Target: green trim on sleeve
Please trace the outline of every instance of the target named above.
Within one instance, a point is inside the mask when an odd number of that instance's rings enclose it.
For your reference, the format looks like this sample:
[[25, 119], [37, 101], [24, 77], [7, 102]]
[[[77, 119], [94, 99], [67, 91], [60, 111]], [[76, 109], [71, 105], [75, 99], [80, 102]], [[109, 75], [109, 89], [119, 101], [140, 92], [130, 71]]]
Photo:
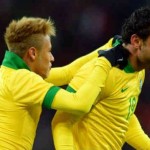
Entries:
[[51, 107], [51, 105], [56, 94], [60, 89], [60, 87], [58, 87], [54, 86], [50, 88], [46, 94], [42, 105], [43, 105], [43, 107], [50, 109]]
[[68, 85], [66, 89], [68, 91], [74, 93], [76, 93], [76, 89], [75, 91], [71, 86]]

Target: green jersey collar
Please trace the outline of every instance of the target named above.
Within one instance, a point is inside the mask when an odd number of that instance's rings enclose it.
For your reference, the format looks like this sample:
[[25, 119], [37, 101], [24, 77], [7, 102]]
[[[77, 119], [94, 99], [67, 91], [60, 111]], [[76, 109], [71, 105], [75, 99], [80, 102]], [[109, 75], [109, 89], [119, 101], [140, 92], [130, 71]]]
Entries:
[[13, 69], [17, 69], [15, 70], [20, 69], [26, 69], [30, 70], [26, 63], [22, 60], [24, 59], [21, 59], [18, 55], [13, 52], [9, 51], [6, 51], [4, 58], [2, 62], [2, 65], [8, 67], [12, 68]]
[[134, 73], [135, 71], [129, 61], [128, 62], [128, 63], [126, 67], [124, 69], [125, 72], [128, 73]]

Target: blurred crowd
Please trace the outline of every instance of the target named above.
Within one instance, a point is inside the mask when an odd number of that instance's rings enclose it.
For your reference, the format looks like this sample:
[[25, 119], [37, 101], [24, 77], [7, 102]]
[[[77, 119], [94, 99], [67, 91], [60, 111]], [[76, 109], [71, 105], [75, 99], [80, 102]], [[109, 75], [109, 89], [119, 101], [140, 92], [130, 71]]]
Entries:
[[[56, 37], [52, 39], [53, 45], [53, 53], [55, 57], [55, 61], [53, 66], [61, 66], [66, 64], [78, 57], [92, 51], [93, 50], [103, 44], [111, 37], [116, 34], [120, 33], [123, 22], [134, 10], [142, 6], [150, 5], [150, 2], [147, 0], [124, 0], [126, 1], [118, 0], [119, 1], [113, 0], [74, 0], [14, 0], [0, 0], [0, 7], [1, 5], [0, 14], [0, 61], [1, 63], [4, 53], [7, 48], [4, 42], [3, 36], [5, 29], [9, 22], [13, 19], [19, 18], [23, 16], [43, 17], [47, 18], [50, 17], [54, 21], [56, 28]], [[44, 110], [42, 115], [38, 129], [37, 135], [34, 146], [34, 150], [53, 150], [53, 143], [51, 135], [50, 124], [51, 119], [56, 111], [50, 111]], [[150, 134], [150, 121], [149, 117], [150, 109], [150, 91], [149, 93], [150, 85], [150, 72], [148, 69], [146, 72], [146, 81], [144, 85], [143, 90], [140, 97], [139, 102], [136, 113], [146, 133]], [[133, 149], [126, 145], [125, 145], [124, 149], [127, 150]]]

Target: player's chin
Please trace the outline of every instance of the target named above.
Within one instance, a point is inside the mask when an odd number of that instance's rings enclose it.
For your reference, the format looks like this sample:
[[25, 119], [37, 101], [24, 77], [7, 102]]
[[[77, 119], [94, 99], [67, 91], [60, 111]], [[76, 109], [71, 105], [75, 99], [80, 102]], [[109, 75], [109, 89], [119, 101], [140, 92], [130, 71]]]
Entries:
[[43, 79], [47, 78], [49, 76], [50, 72], [50, 69], [52, 68], [48, 69], [44, 72], [41, 74], [43, 75], [41, 75]]

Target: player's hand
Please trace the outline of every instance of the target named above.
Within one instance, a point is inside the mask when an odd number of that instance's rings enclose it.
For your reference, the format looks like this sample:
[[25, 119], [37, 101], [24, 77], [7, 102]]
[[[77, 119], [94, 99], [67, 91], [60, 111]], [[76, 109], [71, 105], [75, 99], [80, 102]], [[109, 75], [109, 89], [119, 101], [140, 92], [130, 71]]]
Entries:
[[129, 54], [128, 50], [124, 48], [120, 43], [119, 45], [118, 45], [115, 47], [105, 51], [106, 50], [100, 50], [98, 51], [99, 57], [103, 57], [102, 56], [106, 58], [111, 64], [112, 66], [116, 66], [121, 69], [122, 69], [127, 65], [128, 61]]

